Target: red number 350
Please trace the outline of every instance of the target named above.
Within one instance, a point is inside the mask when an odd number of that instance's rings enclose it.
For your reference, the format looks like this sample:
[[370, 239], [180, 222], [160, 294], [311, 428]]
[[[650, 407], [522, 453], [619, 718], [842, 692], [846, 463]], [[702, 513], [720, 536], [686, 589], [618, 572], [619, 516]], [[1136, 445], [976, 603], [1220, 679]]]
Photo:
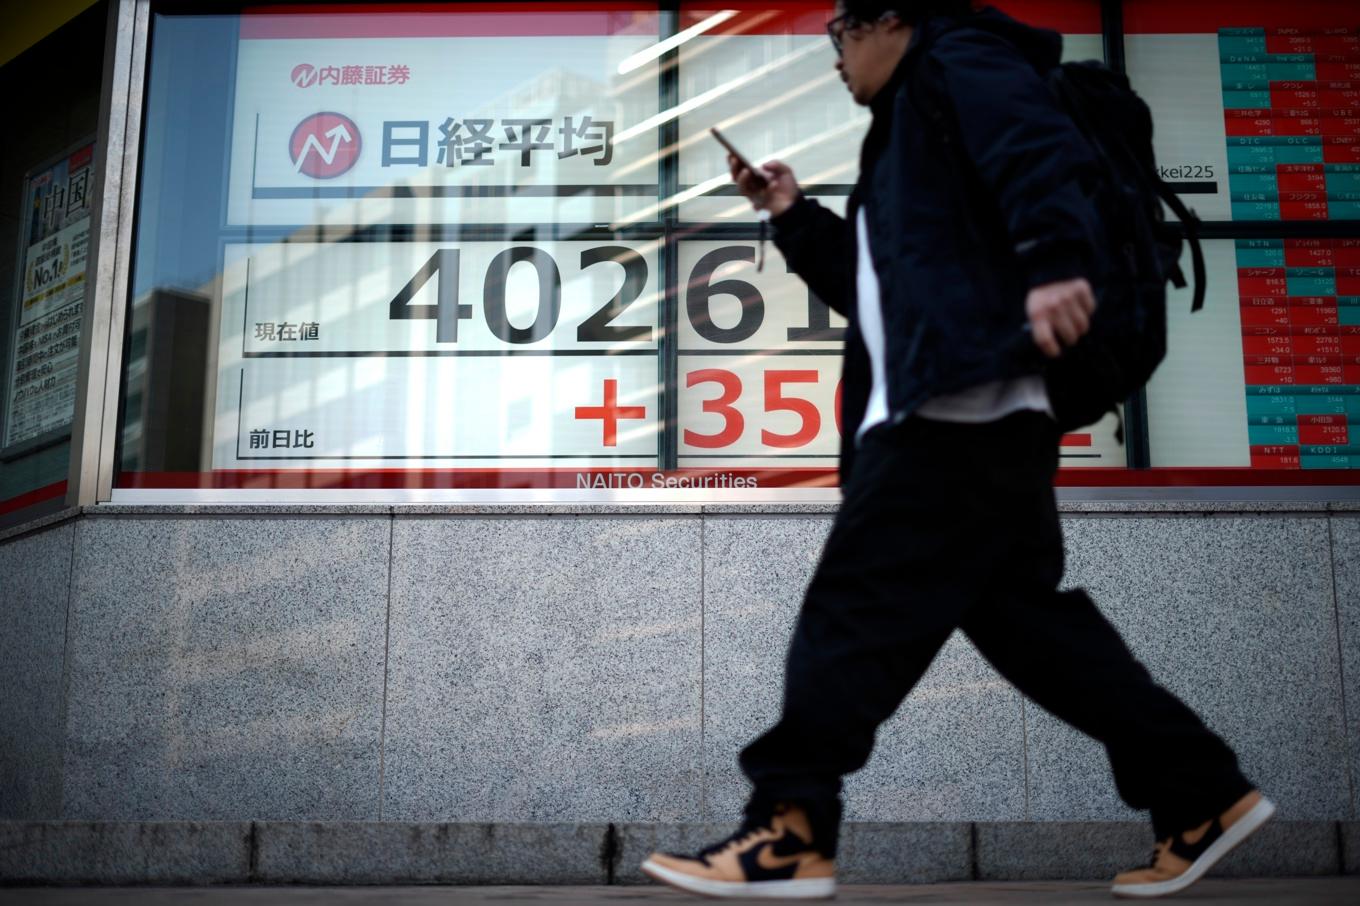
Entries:
[[[784, 390], [786, 384], [816, 383], [820, 376], [816, 370], [772, 370], [764, 372], [764, 412], [790, 411], [799, 416], [802, 425], [792, 434], [782, 434], [766, 430], [761, 431], [761, 441], [766, 447], [790, 449], [806, 446], [819, 435], [822, 425], [822, 417], [815, 405], [809, 400], [785, 395]], [[720, 449], [734, 444], [745, 431], [745, 418], [734, 405], [742, 394], [743, 386], [740, 377], [732, 372], [720, 369], [700, 369], [687, 374], [686, 387], [691, 388], [703, 383], [716, 383], [722, 390], [717, 398], [704, 401], [701, 408], [705, 412], [719, 415], [725, 420], [722, 429], [715, 434], [706, 434], [686, 429], [683, 435], [686, 445], [706, 449]], [[841, 430], [840, 384], [836, 388], [835, 418], [837, 430]]]

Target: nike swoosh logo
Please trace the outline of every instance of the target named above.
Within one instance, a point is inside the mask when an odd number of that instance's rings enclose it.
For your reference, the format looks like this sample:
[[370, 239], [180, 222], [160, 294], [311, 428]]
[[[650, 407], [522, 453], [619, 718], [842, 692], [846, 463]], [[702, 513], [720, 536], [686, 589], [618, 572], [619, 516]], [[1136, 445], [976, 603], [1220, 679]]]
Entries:
[[[1207, 827], [1173, 838], [1169, 849], [1171, 853], [1190, 862], [1194, 862], [1216, 841], [1224, 834], [1219, 819], [1215, 818], [1211, 820]], [[1190, 835], [1198, 832], [1198, 838], [1192, 841]]]
[[798, 863], [803, 857], [804, 853], [798, 853], [790, 856], [780, 857], [774, 856], [773, 851], [776, 845], [787, 838], [787, 832], [784, 836], [774, 841], [770, 841], [762, 845], [757, 852], [756, 863], [760, 868], [769, 871], [775, 871], [785, 869]]

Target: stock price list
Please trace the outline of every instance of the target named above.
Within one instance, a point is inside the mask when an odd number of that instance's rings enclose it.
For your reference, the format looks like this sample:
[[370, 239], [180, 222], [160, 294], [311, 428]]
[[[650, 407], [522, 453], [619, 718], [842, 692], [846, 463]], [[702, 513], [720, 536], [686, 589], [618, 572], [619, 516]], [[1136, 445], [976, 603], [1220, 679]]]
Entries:
[[1236, 249], [1252, 467], [1274, 469], [1360, 469], [1360, 240], [1304, 240], [1238, 240]]
[[1219, 38], [1233, 220], [1288, 221], [1360, 219], [1360, 30], [1351, 27], [1314, 30], [1287, 28], [1221, 28]]

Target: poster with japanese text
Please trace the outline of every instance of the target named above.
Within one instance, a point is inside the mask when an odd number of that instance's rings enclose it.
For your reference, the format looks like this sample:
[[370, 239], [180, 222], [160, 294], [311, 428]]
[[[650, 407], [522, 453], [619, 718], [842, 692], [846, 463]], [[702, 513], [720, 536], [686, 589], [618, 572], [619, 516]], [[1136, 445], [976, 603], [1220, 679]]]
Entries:
[[81, 322], [86, 290], [93, 169], [93, 144], [88, 144], [27, 180], [21, 224], [22, 248], [19, 264], [20, 282], [4, 418], [6, 448], [48, 435], [70, 424], [74, 412]]

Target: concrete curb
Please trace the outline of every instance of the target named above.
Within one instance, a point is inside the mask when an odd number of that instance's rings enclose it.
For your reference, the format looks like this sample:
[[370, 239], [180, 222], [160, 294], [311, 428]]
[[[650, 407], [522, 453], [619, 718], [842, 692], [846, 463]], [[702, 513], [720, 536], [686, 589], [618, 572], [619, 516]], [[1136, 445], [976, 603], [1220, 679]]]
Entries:
[[605, 848], [608, 825], [528, 824], [429, 824], [336, 822], [316, 823], [255, 823], [256, 855], [251, 883], [351, 885], [390, 884], [440, 884], [485, 885], [551, 883], [557, 885], [595, 885], [609, 882]]
[[[0, 527], [0, 542], [6, 542], [81, 518], [156, 517], [216, 518], [389, 516], [397, 518], [501, 516], [558, 517], [581, 516], [747, 516], [760, 517], [832, 515], [838, 511], [838, 502], [815, 503], [744, 502], [740, 503], [635, 503], [369, 504], [320, 503], [306, 504], [218, 503], [198, 504], [104, 504], [66, 508]], [[1111, 488], [1059, 488], [1058, 508], [1065, 517], [1102, 516], [1205, 516], [1360, 515], [1360, 500], [1268, 499], [1266, 489], [1251, 489], [1252, 499], [1177, 499], [1174, 493], [1185, 489], [1136, 489], [1132, 492]], [[1276, 494], [1296, 495], [1300, 488], [1269, 489]], [[1133, 494], [1133, 499], [1120, 499], [1119, 494]], [[1331, 488], [1326, 492], [1334, 497], [1339, 489]]]
[[1341, 852], [1342, 873], [1348, 875], [1360, 875], [1360, 822], [1344, 822], [1339, 825], [1339, 844]]
[[0, 822], [0, 884], [202, 885], [239, 883], [250, 878], [250, 822], [108, 823], [104, 822]]
[[[376, 885], [415, 884], [493, 885], [500, 884], [596, 885], [646, 883], [637, 866], [652, 850], [692, 851], [730, 832], [731, 827], [699, 824], [481, 824], [368, 822], [0, 822], [0, 885], [199, 885], [244, 884]], [[951, 881], [1106, 880], [1117, 871], [1145, 863], [1151, 840], [1147, 826], [1136, 822], [1037, 822], [1015, 823], [926, 822], [893, 824], [848, 824], [838, 859], [840, 881], [851, 884], [943, 883]], [[1273, 822], [1213, 872], [1220, 877], [1282, 877], [1360, 874], [1360, 822]]]

